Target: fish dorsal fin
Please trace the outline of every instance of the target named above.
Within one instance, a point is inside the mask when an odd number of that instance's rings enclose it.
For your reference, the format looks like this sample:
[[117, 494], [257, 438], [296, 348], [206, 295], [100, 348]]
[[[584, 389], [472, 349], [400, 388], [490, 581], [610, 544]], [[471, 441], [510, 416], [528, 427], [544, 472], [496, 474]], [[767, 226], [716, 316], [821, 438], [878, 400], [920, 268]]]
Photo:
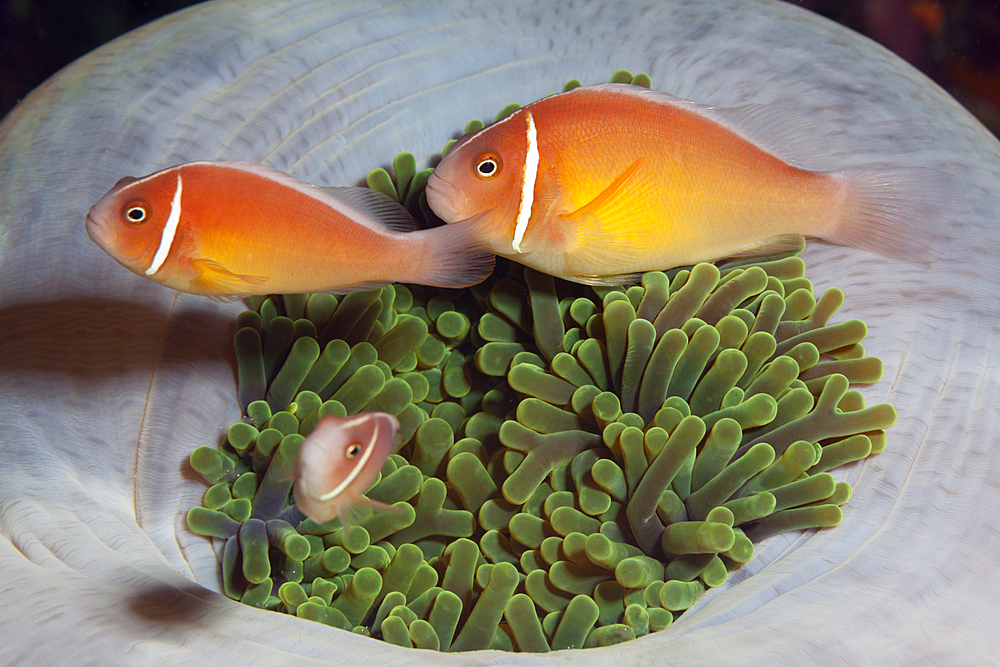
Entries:
[[196, 276], [191, 285], [192, 291], [216, 298], [224, 299], [234, 294], [231, 298], [239, 298], [234, 295], [247, 294], [247, 288], [263, 284], [267, 281], [267, 277], [235, 274], [215, 260], [201, 258], [189, 260], [194, 269]]
[[332, 199], [331, 205], [341, 211], [346, 213], [348, 209], [355, 212], [351, 217], [356, 219], [373, 222], [391, 231], [410, 232], [415, 229], [415, 220], [404, 207], [390, 197], [376, 190], [362, 187], [325, 187], [317, 189], [324, 195]]
[[646, 241], [644, 229], [648, 229], [647, 216], [655, 214], [652, 210], [646, 211], [641, 194], [653, 186], [649, 181], [649, 170], [644, 169], [645, 159], [641, 157], [624, 170], [600, 193], [592, 200], [578, 209], [561, 217], [571, 222], [574, 234], [566, 253], [572, 259], [612, 275], [621, 274], [621, 267], [636, 259], [637, 249]]
[[721, 125], [778, 158], [794, 166], [816, 171], [829, 169], [828, 142], [817, 129], [797, 112], [787, 108], [768, 104], [751, 104], [731, 108], [710, 106], [691, 101], [663, 92], [622, 84], [603, 84], [595, 87], [636, 96], [690, 111]]
[[190, 164], [237, 170], [250, 173], [318, 200], [362, 224], [374, 228], [396, 231], [412, 231], [415, 227], [415, 221], [403, 206], [387, 195], [367, 187], [321, 187], [304, 182], [284, 172], [264, 165], [246, 162], [202, 162], [190, 163]]
[[772, 155], [795, 167], [817, 171], [823, 170], [829, 154], [828, 143], [815, 127], [795, 111], [782, 107], [763, 104], [751, 104], [745, 106], [730, 108], [700, 106], [696, 111], [726, 127]]

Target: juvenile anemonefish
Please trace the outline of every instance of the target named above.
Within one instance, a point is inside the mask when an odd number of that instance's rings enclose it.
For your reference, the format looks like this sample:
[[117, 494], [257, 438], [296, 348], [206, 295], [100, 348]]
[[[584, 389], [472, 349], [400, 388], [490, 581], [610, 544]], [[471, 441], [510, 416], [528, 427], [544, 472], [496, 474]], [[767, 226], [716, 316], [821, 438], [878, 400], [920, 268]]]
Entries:
[[727, 109], [706, 106], [625, 83], [578, 88], [540, 100], [457, 142], [435, 169], [426, 188], [429, 207], [448, 223], [477, 220], [488, 228], [488, 241], [495, 252], [549, 274], [581, 282], [616, 283], [636, 272], [665, 269], [723, 257], [777, 253], [804, 235], [914, 261], [930, 261], [936, 255], [940, 230], [961, 211], [962, 189], [955, 176], [930, 169], [902, 168], [825, 172], [805, 170], [788, 162], [820, 162], [814, 130], [794, 112], [762, 104]]
[[87, 214], [87, 232], [98, 245], [127, 269], [175, 290], [214, 297], [238, 297], [261, 294], [353, 291], [386, 282], [407, 282], [447, 287], [462, 287], [478, 283], [492, 271], [493, 255], [468, 227], [460, 226], [413, 231], [414, 220], [401, 205], [375, 190], [354, 187], [320, 188], [300, 181], [280, 171], [249, 163], [204, 161], [176, 166], [139, 179], [123, 177]]
[[294, 467], [294, 496], [297, 508], [312, 520], [322, 523], [339, 516], [344, 527], [357, 523], [362, 514], [361, 507], [366, 505], [376, 511], [399, 512], [397, 508], [369, 499], [364, 494], [376, 479], [391, 451], [399, 423], [396, 417], [388, 413], [368, 412], [342, 418], [328, 415], [319, 421], [310, 434], [302, 443]]

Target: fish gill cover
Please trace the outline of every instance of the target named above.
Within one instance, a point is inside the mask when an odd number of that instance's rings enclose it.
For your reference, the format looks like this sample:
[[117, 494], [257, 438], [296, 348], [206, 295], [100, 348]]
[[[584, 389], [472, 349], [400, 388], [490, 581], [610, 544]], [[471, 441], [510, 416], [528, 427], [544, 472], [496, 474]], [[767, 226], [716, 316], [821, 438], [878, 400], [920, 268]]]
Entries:
[[[238, 394], [248, 419], [232, 425], [222, 446], [196, 448], [189, 461], [211, 486], [187, 518], [190, 530], [215, 540], [225, 595], [251, 605], [299, 616], [402, 646], [447, 651], [492, 649], [534, 652], [615, 644], [667, 628], [705, 592], [753, 557], [755, 542], [784, 531], [837, 526], [852, 489], [827, 471], [882, 451], [897, 414], [887, 403], [869, 407], [850, 384], [878, 381], [882, 361], [864, 354], [865, 323], [855, 320], [829, 325], [844, 296], [831, 289], [816, 299], [797, 252], [792, 255], [646, 273], [638, 286], [602, 289], [571, 283], [501, 260], [491, 279], [467, 290], [396, 286], [338, 297], [328, 294], [257, 297], [237, 321]], [[321, 417], [377, 410], [398, 415], [402, 448], [388, 458], [368, 497], [403, 509], [400, 513], [376, 514], [351, 529], [303, 518], [289, 494], [297, 449]], [[422, 193], [430, 170], [417, 173], [414, 156], [403, 152], [394, 161], [395, 180], [382, 168], [370, 172], [368, 183], [430, 218]], [[649, 86], [649, 77], [618, 71], [611, 80]]]

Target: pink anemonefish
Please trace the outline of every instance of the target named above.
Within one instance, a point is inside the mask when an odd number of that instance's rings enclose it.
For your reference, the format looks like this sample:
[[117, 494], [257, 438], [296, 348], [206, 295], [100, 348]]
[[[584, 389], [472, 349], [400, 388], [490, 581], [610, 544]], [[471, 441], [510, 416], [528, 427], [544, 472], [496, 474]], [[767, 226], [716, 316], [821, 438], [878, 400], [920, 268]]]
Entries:
[[446, 226], [413, 232], [414, 220], [398, 203], [373, 189], [344, 187], [324, 188], [306, 184], [282, 172], [252, 163], [203, 161], [176, 166], [139, 179], [123, 178], [88, 211], [87, 234], [105, 251], [130, 271], [176, 290], [219, 298], [278, 293], [347, 292], [395, 281], [461, 288], [481, 281], [491, 272], [494, 258], [469, 227]]
[[396, 417], [388, 413], [367, 412], [345, 417], [327, 416], [320, 420], [301, 445], [294, 466], [294, 496], [297, 508], [312, 520], [320, 524], [339, 516], [344, 527], [356, 524], [362, 516], [361, 506], [384, 512], [399, 512], [399, 509], [370, 499], [363, 495], [375, 481], [392, 450], [399, 423]]
[[612, 284], [635, 278], [629, 274], [733, 256], [774, 254], [805, 235], [912, 261], [931, 261], [938, 251], [940, 229], [961, 212], [963, 195], [958, 178], [944, 172], [918, 168], [865, 169], [828, 172], [808, 171], [791, 164], [820, 162], [815, 130], [793, 111], [764, 105], [724, 108], [710, 107], [628, 84], [606, 84], [579, 88], [544, 98], [457, 142], [437, 166], [426, 187], [430, 208], [446, 222], [477, 221], [488, 228], [487, 239], [495, 252], [546, 273], [581, 282]]

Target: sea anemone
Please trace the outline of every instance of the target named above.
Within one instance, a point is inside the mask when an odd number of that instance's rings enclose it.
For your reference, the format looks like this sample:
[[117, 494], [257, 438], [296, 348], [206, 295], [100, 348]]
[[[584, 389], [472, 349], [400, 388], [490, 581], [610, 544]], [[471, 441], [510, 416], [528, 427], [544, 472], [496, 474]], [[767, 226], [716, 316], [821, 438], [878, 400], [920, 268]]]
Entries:
[[[504, 276], [463, 294], [435, 294], [424, 300], [401, 284], [341, 298], [321, 295], [273, 297], [240, 316], [236, 340], [241, 392], [249, 419], [233, 424], [221, 449], [201, 446], [191, 453], [191, 466], [210, 483], [202, 505], [187, 513], [191, 531], [217, 539], [225, 594], [247, 604], [280, 610], [403, 646], [457, 651], [489, 648], [537, 651], [618, 643], [668, 626], [707, 589], [725, 583], [729, 571], [752, 558], [753, 542], [783, 531], [837, 525], [852, 488], [825, 471], [882, 450], [896, 414], [888, 404], [868, 408], [847, 383], [877, 381], [882, 366], [859, 347], [866, 328], [858, 321], [827, 325], [844, 295], [830, 289], [817, 303], [797, 257], [723, 269], [707, 263], [668, 274], [648, 272], [636, 287], [595, 291], [510, 264]], [[303, 438], [324, 414], [349, 415], [360, 410], [387, 411], [399, 416], [404, 455], [392, 455], [368, 495], [407, 511], [397, 515], [376, 515], [350, 530], [306, 520], [289, 502], [291, 464]]]
[[[256, 308], [240, 315], [235, 337], [240, 399], [249, 420], [233, 424], [221, 449], [198, 447], [190, 463], [212, 486], [187, 518], [191, 531], [216, 538], [225, 594], [247, 604], [283, 611], [407, 647], [457, 651], [491, 648], [535, 652], [614, 644], [662, 629], [754, 554], [753, 542], [783, 531], [839, 525], [852, 488], [826, 471], [883, 450], [896, 412], [887, 404], [867, 408], [848, 383], [879, 381], [883, 363], [863, 353], [864, 323], [828, 324], [845, 296], [829, 289], [816, 301], [797, 253], [788, 256], [646, 273], [640, 285], [613, 289], [583, 287], [502, 260], [491, 279], [470, 290], [435, 290], [397, 285], [339, 298], [324, 294], [254, 299]], [[336, 520], [319, 526], [290, 505], [290, 471], [298, 446], [322, 416], [388, 410], [400, 419], [401, 454], [389, 459], [369, 495], [406, 511], [344, 530]], [[394, 158], [395, 180], [383, 168], [371, 171], [368, 183], [430, 218], [421, 189], [427, 180], [410, 153]], [[618, 70], [611, 80], [649, 86], [649, 77]], [[496, 121], [518, 108], [508, 104]]]

